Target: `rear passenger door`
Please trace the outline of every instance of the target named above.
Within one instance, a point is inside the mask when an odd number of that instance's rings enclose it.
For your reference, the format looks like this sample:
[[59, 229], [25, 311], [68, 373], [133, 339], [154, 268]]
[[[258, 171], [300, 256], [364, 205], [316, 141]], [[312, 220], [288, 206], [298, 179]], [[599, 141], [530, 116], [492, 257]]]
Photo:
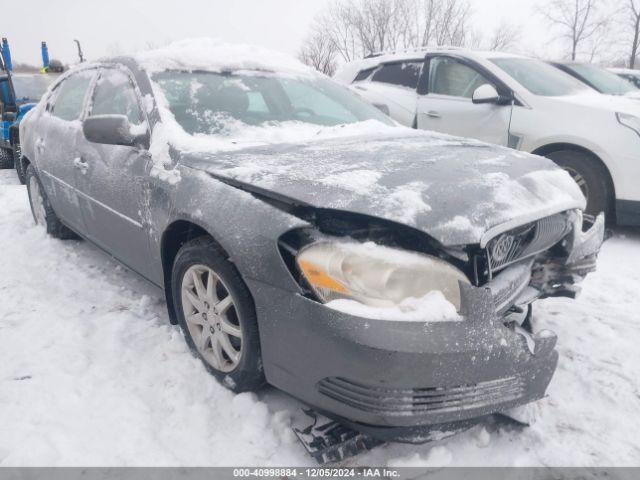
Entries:
[[494, 84], [485, 75], [471, 64], [446, 55], [436, 55], [428, 59], [428, 72], [427, 93], [418, 96], [417, 128], [431, 130], [454, 135], [473, 138], [500, 145], [507, 145], [512, 106], [492, 104], [473, 104], [472, 95], [477, 88], [485, 84]]
[[54, 210], [63, 222], [74, 230], [84, 234], [85, 230], [77, 189], [77, 145], [84, 137], [82, 130], [81, 120], [85, 108], [87, 93], [96, 73], [97, 69], [89, 69], [73, 73], [59, 84], [48, 101], [45, 112], [41, 119], [40, 127], [35, 135], [35, 153], [39, 174]]
[[[100, 246], [133, 270], [148, 278], [153, 274], [149, 254], [148, 187], [148, 176], [151, 165], [151, 158], [146, 144], [134, 147], [93, 143], [83, 138], [78, 150], [83, 167], [78, 186], [80, 190], [84, 217], [90, 239]], [[141, 101], [132, 76], [123, 68], [102, 68], [95, 84], [87, 116], [100, 115], [123, 115], [127, 117], [132, 127], [138, 129], [148, 128], [148, 122], [141, 106]]]
[[374, 71], [369, 82], [354, 83], [353, 89], [364, 91], [367, 99], [394, 119], [405, 126], [413, 127], [415, 121], [417, 96], [416, 89], [424, 62], [420, 60], [409, 60], [382, 64], [379, 68]]

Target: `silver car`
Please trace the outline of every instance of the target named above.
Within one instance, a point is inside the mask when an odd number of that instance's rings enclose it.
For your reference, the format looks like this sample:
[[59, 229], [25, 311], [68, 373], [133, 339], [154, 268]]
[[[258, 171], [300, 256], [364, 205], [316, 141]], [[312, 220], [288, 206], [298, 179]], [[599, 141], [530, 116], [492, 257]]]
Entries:
[[75, 68], [58, 81], [22, 124], [23, 158], [34, 221], [56, 238], [84, 237], [165, 292], [170, 321], [181, 326], [189, 346], [214, 376], [233, 391], [257, 390], [267, 381], [330, 417], [381, 440], [423, 441], [470, 425], [482, 417], [542, 398], [557, 364], [554, 333], [531, 331], [531, 304], [538, 298], [576, 295], [578, 282], [592, 269], [603, 238], [603, 217], [583, 223], [584, 198], [568, 174], [546, 159], [479, 142], [400, 127], [349, 90], [318, 74], [262, 64], [253, 68], [250, 55], [222, 68], [212, 55], [191, 66], [182, 57], [147, 63], [142, 58], [115, 58]]

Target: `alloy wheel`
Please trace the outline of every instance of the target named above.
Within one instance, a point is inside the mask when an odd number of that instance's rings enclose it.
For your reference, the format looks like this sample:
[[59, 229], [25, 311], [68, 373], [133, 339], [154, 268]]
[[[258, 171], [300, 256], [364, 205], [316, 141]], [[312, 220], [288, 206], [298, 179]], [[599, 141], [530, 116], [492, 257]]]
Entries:
[[203, 265], [192, 265], [184, 274], [181, 287], [182, 309], [189, 333], [198, 351], [205, 360], [215, 369], [222, 372], [231, 372], [238, 366], [242, 355], [242, 330], [238, 312], [231, 293], [219, 276], [210, 267]]
[[562, 168], [564, 168], [578, 185], [588, 203], [589, 195], [589, 187], [587, 182], [583, 175], [574, 169], [566, 166]]

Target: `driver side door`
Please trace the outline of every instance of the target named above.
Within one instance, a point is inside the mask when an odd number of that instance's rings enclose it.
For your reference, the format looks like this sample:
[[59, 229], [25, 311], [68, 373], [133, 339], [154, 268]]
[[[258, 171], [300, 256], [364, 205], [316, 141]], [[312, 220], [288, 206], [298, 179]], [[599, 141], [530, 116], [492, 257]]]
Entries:
[[[149, 173], [151, 166], [151, 156], [146, 146], [129, 146], [104, 144], [91, 142], [83, 136], [78, 145], [78, 160], [82, 167], [78, 176], [78, 188], [81, 193], [82, 210], [89, 238], [128, 267], [145, 277], [151, 278], [155, 272], [150, 257], [149, 235], [151, 226], [148, 217]], [[103, 67], [100, 72], [93, 91], [87, 117], [98, 115], [125, 115], [133, 129], [148, 129], [148, 124], [134, 80], [124, 69]]]
[[512, 105], [500, 105], [492, 103], [474, 104], [472, 98], [474, 91], [483, 84], [493, 84], [481, 72], [468, 63], [456, 58], [443, 55], [428, 58], [428, 71], [423, 73], [428, 75], [427, 93], [418, 96], [417, 109], [417, 128], [464, 137], [469, 137], [495, 144], [507, 146], [508, 142]]

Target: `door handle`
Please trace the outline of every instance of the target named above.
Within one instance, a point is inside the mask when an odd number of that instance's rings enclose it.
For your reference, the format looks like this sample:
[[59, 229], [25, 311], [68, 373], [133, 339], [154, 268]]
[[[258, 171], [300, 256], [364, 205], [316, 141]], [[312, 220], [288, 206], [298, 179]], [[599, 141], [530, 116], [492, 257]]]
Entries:
[[432, 110], [431, 110], [426, 113], [426, 114], [428, 117], [435, 118], [441, 118], [441, 116], [439, 112]]
[[78, 157], [73, 160], [73, 161], [75, 168], [80, 169], [81, 173], [86, 174], [86, 173], [88, 169], [89, 165], [82, 157]]

